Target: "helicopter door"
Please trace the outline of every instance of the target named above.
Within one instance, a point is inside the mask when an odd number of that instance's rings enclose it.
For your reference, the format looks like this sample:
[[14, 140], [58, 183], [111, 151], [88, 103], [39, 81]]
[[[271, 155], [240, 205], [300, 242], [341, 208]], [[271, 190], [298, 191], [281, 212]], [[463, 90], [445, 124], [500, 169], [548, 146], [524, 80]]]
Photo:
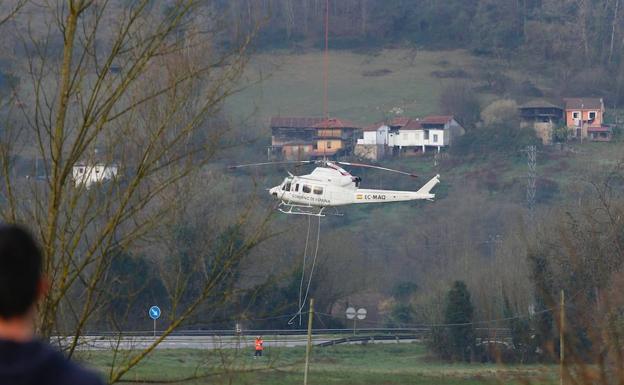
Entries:
[[319, 202], [326, 202], [331, 200], [331, 195], [330, 190], [326, 187], [328, 186], [314, 186], [313, 189], [312, 193], [317, 197], [323, 199], [319, 199]]

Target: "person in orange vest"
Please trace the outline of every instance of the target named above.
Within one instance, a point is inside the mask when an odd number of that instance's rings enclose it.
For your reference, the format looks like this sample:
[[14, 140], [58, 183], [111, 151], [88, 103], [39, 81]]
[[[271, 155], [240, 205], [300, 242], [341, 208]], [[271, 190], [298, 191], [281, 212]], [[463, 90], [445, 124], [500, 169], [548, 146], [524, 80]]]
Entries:
[[255, 350], [254, 359], [257, 357], [261, 357], [264, 348], [263, 346], [263, 342], [264, 342], [261, 336], [258, 336], [255, 340]]

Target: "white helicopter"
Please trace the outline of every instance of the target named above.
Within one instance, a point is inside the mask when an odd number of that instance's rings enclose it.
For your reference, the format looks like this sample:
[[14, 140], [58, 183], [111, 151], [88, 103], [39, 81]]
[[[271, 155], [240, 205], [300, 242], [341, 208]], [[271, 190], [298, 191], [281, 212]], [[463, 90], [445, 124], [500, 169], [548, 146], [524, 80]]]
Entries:
[[440, 181], [438, 174], [431, 179], [417, 191], [403, 191], [368, 189], [359, 188], [361, 178], [353, 175], [337, 165], [372, 168], [414, 177], [418, 177], [413, 174], [393, 169], [365, 164], [338, 161], [316, 160], [304, 161], [267, 162], [230, 166], [230, 169], [258, 166], [281, 164], [319, 164], [310, 174], [297, 176], [290, 173], [280, 185], [268, 189], [270, 195], [280, 201], [278, 210], [287, 214], [294, 214], [318, 216], [325, 216], [324, 210], [329, 207], [366, 203], [383, 203], [416, 200], [433, 200], [436, 196], [430, 192]]

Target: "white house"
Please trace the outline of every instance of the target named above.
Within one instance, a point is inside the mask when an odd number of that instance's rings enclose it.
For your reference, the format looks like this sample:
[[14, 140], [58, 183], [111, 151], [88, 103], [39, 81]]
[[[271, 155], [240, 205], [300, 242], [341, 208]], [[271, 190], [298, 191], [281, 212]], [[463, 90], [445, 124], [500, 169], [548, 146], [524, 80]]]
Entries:
[[105, 182], [116, 178], [118, 174], [118, 165], [112, 164], [97, 163], [93, 164], [78, 163], [73, 166], [72, 175], [74, 181], [75, 187], [79, 187], [83, 185], [88, 189], [93, 185], [100, 182]]
[[354, 155], [364, 158], [374, 160], [379, 160], [385, 157], [388, 141], [390, 127], [388, 125], [381, 123], [376, 123], [362, 129], [363, 137], [357, 140], [354, 150]]
[[363, 138], [357, 140], [357, 144], [372, 145], [388, 145], [388, 134], [390, 127], [382, 123], [378, 123], [367, 127], [363, 127]]
[[450, 146], [454, 138], [466, 132], [452, 116], [428, 116], [422, 119], [395, 118], [387, 124], [380, 123], [364, 128], [363, 133], [363, 138], [359, 139], [356, 147], [360, 147], [356, 155], [371, 159], [378, 160], [385, 151], [381, 151], [375, 146], [380, 146], [391, 149], [396, 154], [425, 153], [429, 148], [439, 152], [443, 147]]

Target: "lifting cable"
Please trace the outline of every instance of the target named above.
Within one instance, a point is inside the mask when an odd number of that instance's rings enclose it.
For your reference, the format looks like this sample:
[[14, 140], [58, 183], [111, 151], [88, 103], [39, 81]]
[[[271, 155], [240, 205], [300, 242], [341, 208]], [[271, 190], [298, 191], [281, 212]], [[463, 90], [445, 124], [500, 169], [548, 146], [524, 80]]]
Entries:
[[[302, 311], [305, 306], [308, 296], [310, 289], [317, 258], [319, 248], [321, 227], [321, 218], [319, 215], [318, 223], [316, 243], [312, 262], [305, 293], [305, 294], [302, 300], [300, 295], [299, 303], [300, 305], [297, 311], [288, 322], [289, 325], [292, 325], [295, 319], [299, 316], [301, 320]], [[302, 273], [302, 284], [304, 279], [305, 269]]]
[[[305, 306], [308, 296], [315, 267], [319, 246], [321, 226], [321, 216], [319, 216], [317, 233], [316, 246], [306, 289], [305, 294], [302, 300], [303, 286], [305, 279], [305, 272], [309, 239], [311, 224], [311, 218], [308, 216], [308, 227], [303, 258], [302, 273], [300, 282], [299, 293], [298, 310], [288, 322], [289, 326], [294, 322], [295, 318], [299, 317], [299, 326], [302, 326], [302, 311]], [[329, 128], [328, 95], [328, 81], [329, 63], [328, 48], [329, 26], [329, 0], [325, 0], [325, 7], [324, 23], [325, 25], [323, 63], [323, 117], [326, 127], [324, 128]], [[323, 146], [323, 158], [326, 159], [325, 150]]]
[[304, 251], [303, 258], [301, 273], [301, 277], [299, 291], [299, 300], [298, 304], [299, 312], [299, 326], [303, 325], [302, 324], [302, 316], [301, 312], [302, 304], [302, 296], [306, 265], [307, 253], [311, 224], [311, 218], [312, 217], [308, 216], [308, 226], [307, 231]]

